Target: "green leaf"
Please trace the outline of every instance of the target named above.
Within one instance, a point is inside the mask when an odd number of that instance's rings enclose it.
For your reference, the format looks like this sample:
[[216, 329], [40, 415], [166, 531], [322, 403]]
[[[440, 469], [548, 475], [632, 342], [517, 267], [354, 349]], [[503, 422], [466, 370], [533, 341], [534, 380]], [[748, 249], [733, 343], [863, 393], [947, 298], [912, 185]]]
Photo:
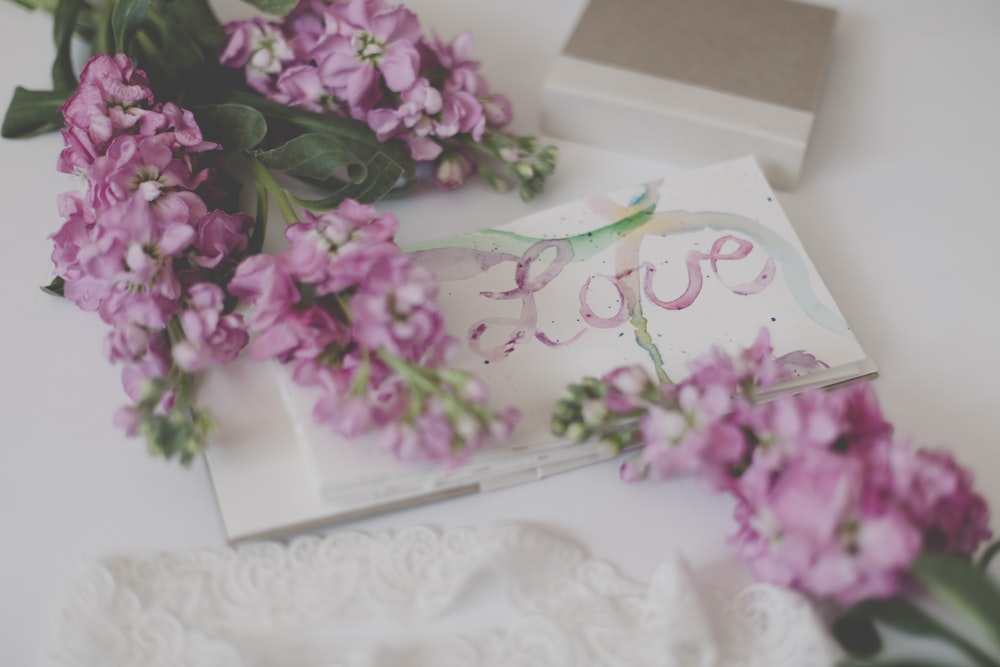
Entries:
[[901, 596], [882, 600], [868, 600], [857, 605], [845, 614], [864, 617], [870, 619], [902, 633], [913, 636], [939, 638], [952, 645], [967, 655], [978, 665], [985, 667], [997, 667], [997, 662], [980, 648], [911, 601]]
[[312, 133], [335, 136], [359, 156], [372, 155], [377, 152], [384, 152], [395, 162], [405, 168], [405, 176], [413, 175], [414, 165], [407, 146], [399, 140], [380, 142], [367, 124], [356, 119], [333, 116], [284, 105], [266, 99], [259, 95], [241, 90], [226, 90], [218, 101], [246, 104], [262, 112], [269, 121], [279, 121], [293, 126], [293, 134]]
[[10, 105], [5, 115], [0, 133], [5, 138], [23, 138], [61, 129], [65, 123], [59, 110], [67, 97], [67, 91], [35, 91], [17, 87], [14, 92]]
[[284, 16], [297, 4], [298, 0], [245, 0], [250, 4], [267, 13], [278, 16]]
[[843, 649], [852, 657], [868, 658], [875, 655], [882, 649], [883, 645], [881, 637], [871, 618], [863, 613], [858, 613], [854, 610], [850, 610], [835, 618], [831, 629], [834, 637]]
[[180, 24], [184, 26], [199, 44], [210, 49], [221, 46], [225, 41], [225, 32], [208, 3], [204, 0], [174, 0], [163, 5], [161, 12], [170, 16]]
[[988, 575], [966, 559], [957, 557], [932, 554], [921, 554], [916, 560], [913, 566], [913, 572], [931, 593], [963, 615], [973, 624], [979, 627], [998, 649], [1000, 647], [1000, 589], [989, 579]]
[[297, 136], [278, 147], [270, 150], [256, 152], [253, 156], [270, 169], [319, 183], [329, 182], [337, 170], [345, 167], [352, 168], [352, 180], [356, 183], [363, 181], [367, 176], [363, 159], [355, 152], [356, 148], [353, 143], [336, 136], [310, 133]]
[[205, 53], [195, 37], [182, 22], [169, 13], [157, 10], [151, 11], [135, 34], [129, 53], [140, 68], [147, 72], [157, 99], [169, 99], [179, 102], [181, 93], [206, 67]]
[[133, 38], [135, 34], [150, 8], [150, 0], [116, 0], [111, 14], [111, 28], [117, 52], [128, 52]]
[[335, 207], [345, 199], [350, 198], [360, 202], [371, 203], [380, 199], [390, 192], [404, 175], [405, 169], [386, 154], [380, 152], [375, 154], [366, 165], [366, 177], [363, 182], [348, 184], [329, 197], [321, 200], [306, 200], [295, 197], [295, 201], [302, 206], [314, 210], [327, 210]]
[[981, 570], [986, 571], [992, 561], [1000, 551], [1000, 539], [999, 539], [988, 545], [981, 555], [977, 563], [977, 567]]
[[837, 662], [837, 667], [955, 667], [954, 663], [907, 659], [895, 659], [879, 661], [865, 660], [862, 659], [858, 660], [849, 659]]
[[54, 13], [53, 34], [56, 51], [56, 57], [52, 67], [52, 80], [54, 90], [74, 91], [78, 84], [78, 80], [74, 70], [71, 56], [72, 38], [75, 31], [82, 4], [79, 0], [60, 0]]
[[224, 150], [228, 152], [248, 151], [259, 145], [267, 134], [267, 124], [263, 115], [250, 107], [238, 104], [219, 104], [199, 107], [192, 110], [206, 139], [221, 144]]
[[51, 9], [44, 3], [40, 2], [36, 2], [32, 0], [12, 0], [16, 3], [30, 10], [41, 9]]
[[59, 297], [64, 297], [64, 292], [65, 282], [63, 278], [57, 276], [48, 285], [40, 287], [42, 291], [48, 294]]

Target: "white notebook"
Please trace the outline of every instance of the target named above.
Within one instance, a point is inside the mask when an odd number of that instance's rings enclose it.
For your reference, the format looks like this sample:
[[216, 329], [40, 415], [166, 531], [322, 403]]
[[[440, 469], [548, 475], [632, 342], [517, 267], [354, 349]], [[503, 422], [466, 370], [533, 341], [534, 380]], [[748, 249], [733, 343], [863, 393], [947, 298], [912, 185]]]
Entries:
[[285, 367], [241, 362], [206, 377], [203, 400], [221, 423], [206, 454], [228, 536], [233, 541], [293, 532], [423, 502], [526, 482], [591, 463], [610, 454], [596, 444], [573, 444], [549, 433], [550, 413], [566, 385], [626, 363], [638, 363], [675, 381], [685, 377], [687, 361], [716, 345], [734, 351], [750, 344], [761, 327], [769, 327], [775, 354], [800, 363], [798, 376], [775, 390], [784, 392], [838, 383], [874, 374], [875, 367], [858, 344], [755, 162], [748, 158], [701, 169], [674, 173], [668, 178], [553, 208], [497, 228], [423, 243], [406, 249], [437, 274], [448, 331], [463, 343], [453, 365], [475, 373], [488, 384], [494, 406], [518, 406], [523, 417], [509, 440], [477, 454], [459, 468], [399, 462], [364, 438], [349, 441], [312, 422], [313, 391], [293, 384]]

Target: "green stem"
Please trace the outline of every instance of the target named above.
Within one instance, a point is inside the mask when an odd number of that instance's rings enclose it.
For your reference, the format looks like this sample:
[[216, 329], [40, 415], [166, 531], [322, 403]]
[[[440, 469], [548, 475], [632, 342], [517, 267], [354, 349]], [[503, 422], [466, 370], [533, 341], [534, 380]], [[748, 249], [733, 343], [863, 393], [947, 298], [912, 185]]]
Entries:
[[183, 329], [178, 316], [175, 315], [167, 324], [167, 331], [170, 343], [172, 347], [178, 343], [186, 339]]
[[[443, 390], [435, 380], [441, 377], [431, 369], [408, 362], [380, 348], [376, 353], [390, 368], [402, 377], [411, 386], [425, 394], [439, 397], [445, 404], [446, 410], [453, 410], [459, 407], [459, 403], [453, 395]], [[461, 412], [468, 412], [466, 409]]]
[[92, 54], [101, 53], [113, 53], [113, 37], [111, 34], [111, 16], [115, 3], [109, 0], [105, 4], [102, 9], [97, 15], [97, 19], [93, 44], [92, 45]]
[[[345, 292], [336, 292], [333, 295], [340, 310], [339, 316], [340, 315], [346, 325], [350, 326], [353, 320], [351, 313], [349, 300]], [[367, 350], [365, 353], [366, 362], [368, 359]]]
[[254, 224], [248, 242], [247, 252], [248, 256], [258, 254], [262, 251], [266, 233], [269, 210], [269, 192], [263, 183], [258, 179], [254, 185], [257, 198]]
[[[148, 54], [154, 54], [158, 52], [158, 48], [156, 45], [145, 32], [139, 31], [133, 37], [134, 42], [138, 45], [141, 51]], [[123, 48], [120, 44], [118, 48]]]
[[506, 162], [499, 154], [483, 143], [477, 142], [469, 138], [464, 138], [461, 141], [461, 145], [468, 149], [482, 153], [487, 156], [494, 158], [500, 161], [505, 165], [512, 166], [513, 163]]
[[454, 399], [445, 392], [425, 375], [429, 372], [421, 367], [417, 367], [382, 349], [376, 350], [376, 355], [409, 384], [420, 389], [425, 393], [435, 395], [448, 400]]
[[[379, 348], [376, 353], [390, 368], [406, 381], [409, 386], [416, 391], [418, 400], [411, 405], [411, 417], [415, 417], [423, 401], [422, 396], [432, 395], [441, 399], [445, 412], [453, 426], [463, 417], [471, 417], [482, 426], [487, 426], [493, 417], [488, 409], [481, 409], [460, 400], [454, 395], [441, 389], [440, 381], [444, 379], [440, 373], [428, 368], [407, 362]], [[462, 446], [456, 441], [456, 446]]]
[[278, 184], [264, 165], [256, 160], [252, 161], [255, 176], [259, 184], [263, 184], [267, 191], [274, 199], [279, 211], [288, 226], [299, 222], [299, 217], [292, 204], [290, 196], [287, 190]]
[[370, 356], [367, 349], [362, 349], [362, 365], [356, 373], [350, 388], [350, 395], [355, 396], [363, 396], [366, 392], [368, 387], [371, 374], [371, 369]]

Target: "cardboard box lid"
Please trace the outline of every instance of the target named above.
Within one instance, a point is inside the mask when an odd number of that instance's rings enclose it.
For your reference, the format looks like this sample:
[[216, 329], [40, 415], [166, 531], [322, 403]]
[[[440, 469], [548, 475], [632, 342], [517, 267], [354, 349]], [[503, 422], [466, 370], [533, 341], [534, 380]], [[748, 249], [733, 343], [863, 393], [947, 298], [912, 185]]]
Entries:
[[564, 50], [565, 55], [813, 113], [818, 104], [832, 40], [835, 10], [786, 0], [591, 0]]

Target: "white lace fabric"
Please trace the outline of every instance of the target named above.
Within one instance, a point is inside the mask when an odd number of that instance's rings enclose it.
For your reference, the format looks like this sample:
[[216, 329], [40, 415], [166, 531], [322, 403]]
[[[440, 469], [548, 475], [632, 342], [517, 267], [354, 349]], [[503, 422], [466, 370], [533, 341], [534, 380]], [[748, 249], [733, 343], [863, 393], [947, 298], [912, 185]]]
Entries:
[[436, 529], [426, 526], [376, 533], [349, 532], [277, 542], [106, 559], [86, 569], [74, 585], [65, 608], [56, 657], [59, 665], [115, 667], [455, 667], [586, 666], [657, 667], [829, 667], [838, 655], [806, 600], [783, 589], [755, 583], [734, 596], [698, 589], [683, 560], [666, 559], [646, 586], [625, 578], [610, 564], [589, 558], [581, 546], [537, 525], [503, 523], [473, 528]]

